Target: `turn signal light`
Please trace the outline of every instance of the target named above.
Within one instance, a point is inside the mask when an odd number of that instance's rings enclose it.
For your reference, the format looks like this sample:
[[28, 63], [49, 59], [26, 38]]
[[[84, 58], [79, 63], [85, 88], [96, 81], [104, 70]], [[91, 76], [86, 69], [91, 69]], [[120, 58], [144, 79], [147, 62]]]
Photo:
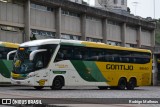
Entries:
[[26, 49], [22, 48], [19, 48], [20, 51], [24, 51]]

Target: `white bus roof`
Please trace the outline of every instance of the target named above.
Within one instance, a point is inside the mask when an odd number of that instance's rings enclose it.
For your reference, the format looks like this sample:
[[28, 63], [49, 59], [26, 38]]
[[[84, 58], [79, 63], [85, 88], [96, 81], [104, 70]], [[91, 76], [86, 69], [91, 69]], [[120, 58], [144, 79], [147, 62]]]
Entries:
[[71, 40], [59, 39], [42, 39], [44, 40], [39, 40], [29, 41], [21, 44], [20, 46], [23, 47], [25, 47], [28, 46], [26, 47], [31, 46], [36, 46], [40, 45], [44, 44], [42, 45], [49, 44], [59, 44], [61, 42], [72, 43], [81, 44], [82, 41]]
[[120, 50], [126, 50], [133, 51], [148, 52], [152, 52], [149, 50], [143, 49], [133, 48], [125, 47], [117, 46], [109, 45], [104, 43], [100, 43], [85, 41], [73, 40], [57, 39], [44, 39], [42, 40], [37, 40], [26, 42], [21, 44], [20, 47], [36, 46], [48, 44], [61, 44], [59, 43], [66, 44], [70, 44], [74, 45], [72, 44], [79, 46], [77, 45], [82, 46], [90, 47], [101, 48], [113, 49]]

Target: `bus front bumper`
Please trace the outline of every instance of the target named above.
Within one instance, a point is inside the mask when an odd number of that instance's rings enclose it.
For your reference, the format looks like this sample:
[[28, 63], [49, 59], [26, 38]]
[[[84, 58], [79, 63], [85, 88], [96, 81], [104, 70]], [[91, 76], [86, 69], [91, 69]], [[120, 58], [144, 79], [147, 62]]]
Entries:
[[17, 85], [21, 85], [34, 86], [34, 79], [29, 78], [24, 80], [18, 80], [11, 78], [11, 84]]

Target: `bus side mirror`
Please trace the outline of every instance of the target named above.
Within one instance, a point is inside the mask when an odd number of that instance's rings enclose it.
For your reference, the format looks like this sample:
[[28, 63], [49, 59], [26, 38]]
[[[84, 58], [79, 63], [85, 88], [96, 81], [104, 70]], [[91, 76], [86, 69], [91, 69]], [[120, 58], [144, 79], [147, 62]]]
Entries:
[[14, 51], [10, 51], [7, 55], [7, 60], [9, 60], [11, 54], [16, 53], [18, 51], [16, 50], [12, 50]]
[[41, 49], [33, 51], [30, 53], [29, 60], [32, 61], [33, 61], [34, 58], [37, 53], [47, 51], [47, 49]]

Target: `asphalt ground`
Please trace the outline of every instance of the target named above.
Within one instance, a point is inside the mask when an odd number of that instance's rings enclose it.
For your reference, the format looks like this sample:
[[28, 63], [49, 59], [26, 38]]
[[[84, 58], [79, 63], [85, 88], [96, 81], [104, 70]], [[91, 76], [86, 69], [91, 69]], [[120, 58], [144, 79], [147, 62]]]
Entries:
[[[48, 87], [45, 88], [41, 90], [36, 90], [32, 87], [18, 86], [9, 86], [5, 85], [0, 87], [0, 98], [5, 99], [16, 99], [17, 101], [17, 98], [23, 100], [33, 99], [42, 100], [43, 104], [41, 105], [12, 105], [12, 107], [14, 106], [19, 107], [65, 107], [160, 107], [160, 86], [154, 86], [138, 87], [134, 90], [110, 90], [112, 89], [104, 90], [100, 90], [96, 87], [65, 87], [61, 90], [52, 90]], [[140, 102], [134, 102], [135, 100], [139, 101], [146, 100], [153, 100], [158, 101], [158, 104], [154, 104], [150, 103], [148, 104], [144, 104]], [[8, 105], [0, 105], [0, 107], [11, 107]], [[130, 103], [129, 104], [129, 100], [134, 101]]]

